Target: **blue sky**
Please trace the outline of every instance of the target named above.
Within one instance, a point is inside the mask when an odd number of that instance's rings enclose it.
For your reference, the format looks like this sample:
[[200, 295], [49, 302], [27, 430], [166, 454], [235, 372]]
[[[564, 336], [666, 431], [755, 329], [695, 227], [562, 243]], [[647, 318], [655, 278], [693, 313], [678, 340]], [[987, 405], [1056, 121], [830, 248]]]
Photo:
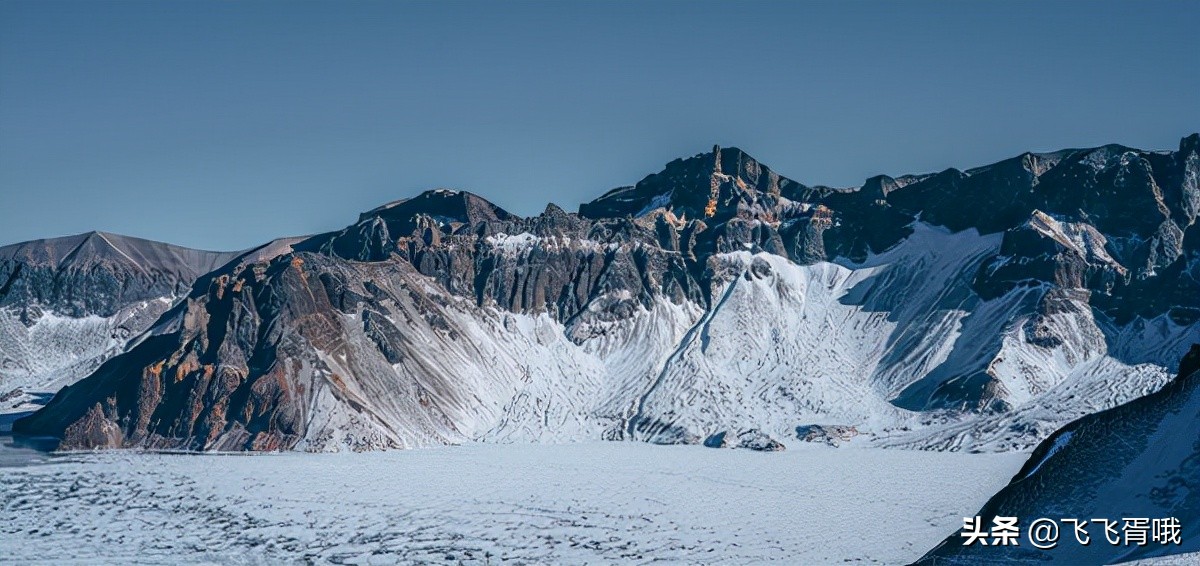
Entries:
[[536, 214], [549, 200], [568, 208], [658, 170], [669, 160], [706, 151], [715, 143], [739, 146], [782, 173], [805, 183], [856, 185], [872, 174], [921, 172], [986, 164], [1020, 152], [1116, 143], [1169, 150], [1200, 125], [1200, 2], [1104, 3], [1064, 2], [643, 3], [169, 2], [22, 2], [0, 1], [0, 244], [99, 229], [212, 249], [244, 248], [276, 237], [334, 229], [353, 222], [359, 211], [436, 186], [470, 189], [519, 214]]

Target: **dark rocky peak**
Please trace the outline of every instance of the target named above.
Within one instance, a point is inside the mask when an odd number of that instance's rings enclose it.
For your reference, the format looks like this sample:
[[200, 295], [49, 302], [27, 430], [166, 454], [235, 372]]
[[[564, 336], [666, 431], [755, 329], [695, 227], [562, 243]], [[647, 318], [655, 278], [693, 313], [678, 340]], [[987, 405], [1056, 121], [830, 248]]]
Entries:
[[887, 195], [898, 189], [902, 186], [892, 177], [885, 175], [877, 175], [867, 179], [862, 186], [861, 190], [864, 195], [877, 200], [881, 200], [886, 199]]
[[389, 230], [398, 233], [407, 233], [418, 227], [417, 217], [423, 215], [433, 219], [446, 230], [452, 232], [460, 225], [473, 226], [481, 222], [503, 221], [516, 219], [516, 216], [485, 199], [470, 192], [446, 189], [428, 190], [415, 197], [395, 201], [361, 214], [359, 218], [359, 223], [369, 222], [376, 217], [388, 223]]
[[1122, 157], [1129, 153], [1139, 153], [1136, 149], [1118, 144], [1108, 144], [1103, 146], [1078, 150], [1071, 154], [1072, 161], [1085, 163], [1094, 171], [1098, 172], [1110, 168], [1118, 163]]
[[1031, 184], [1036, 185], [1039, 177], [1057, 165], [1064, 159], [1079, 151], [1077, 150], [1068, 149], [1052, 152], [1025, 152], [1019, 155], [992, 164], [965, 170], [965, 175], [982, 179], [995, 179], [1007, 177], [1013, 177], [1032, 178]]
[[110, 263], [119, 263], [131, 268], [187, 273], [193, 276], [209, 271], [234, 258], [241, 252], [220, 252], [197, 250], [144, 239], [96, 231], [65, 237], [37, 240], [0, 247], [0, 261], [16, 261], [30, 266], [49, 267], [58, 269], [91, 266]]
[[957, 231], [973, 227], [984, 233], [1001, 231], [1023, 222], [1035, 205], [1031, 198], [1033, 188], [1038, 185], [1040, 174], [1050, 168], [1055, 159], [1028, 153], [989, 165], [964, 171], [951, 168], [890, 191], [887, 196], [888, 203], [911, 215], [921, 214], [922, 220], [945, 226]]
[[788, 198], [806, 202], [814, 202], [823, 201], [834, 195], [843, 195], [851, 193], [861, 193], [856, 197], [881, 205], [887, 205], [886, 199], [891, 193], [934, 176], [934, 174], [920, 175], [905, 175], [897, 177], [881, 174], [867, 178], [859, 189], [835, 189], [818, 186], [809, 188], [805, 194], [800, 195], [792, 194]]
[[186, 293], [196, 278], [236, 258], [242, 252], [216, 252], [196, 250], [153, 241], [101, 232], [91, 232], [73, 236], [24, 242], [0, 248], [0, 306], [26, 309], [40, 305], [70, 316], [100, 315], [109, 316], [131, 303]]
[[716, 146], [714, 150], [720, 157], [721, 173], [732, 177], [746, 187], [768, 194], [777, 195], [803, 188], [799, 184], [780, 175], [736, 147], [722, 149]]
[[[1153, 161], [1174, 158], [1175, 152], [1152, 154], [1114, 145], [1095, 149], [1023, 154], [986, 166], [967, 170], [949, 169], [933, 175], [873, 176], [861, 188], [845, 189], [803, 185], [780, 176], [738, 148], [714, 148], [711, 152], [673, 161], [633, 186], [614, 189], [572, 214], [550, 204], [541, 215], [521, 219], [469, 192], [438, 190], [386, 205], [362, 214], [358, 223], [337, 233], [319, 236], [294, 248], [360, 261], [383, 261], [395, 257], [414, 265], [420, 273], [437, 278], [450, 292], [523, 310], [549, 307], [568, 317], [587, 301], [583, 297], [564, 302], [539, 295], [515, 302], [510, 295], [524, 279], [509, 274], [529, 271], [526, 265], [569, 265], [573, 262], [610, 262], [614, 250], [627, 247], [679, 255], [689, 278], [706, 282], [706, 260], [711, 254], [745, 250], [768, 251], [804, 264], [841, 258], [862, 262], [870, 253], [881, 253], [906, 238], [917, 219], [957, 230], [976, 229], [983, 233], [1007, 231], [1004, 250], [989, 266], [995, 271], [980, 277], [980, 292], [997, 295], [1017, 284], [1050, 284], [1094, 290], [1114, 297], [1113, 286], [1126, 285], [1129, 277], [1146, 277], [1180, 261], [1184, 233], [1163, 220], [1172, 214], [1154, 188], [1183, 186], [1183, 173], [1158, 181], [1156, 170], [1184, 170]], [[1104, 189], [1135, 202], [1126, 192], [1149, 197], [1151, 217], [1139, 218], [1145, 206], [1122, 210], [1097, 197]], [[559, 297], [580, 273], [562, 273], [536, 282], [548, 297]], [[1078, 183], [1072, 169], [1096, 163], [1111, 171]], [[1104, 229], [1123, 222], [1136, 226], [1137, 238]], [[578, 288], [595, 289], [591, 282]]]
[[1087, 221], [1109, 236], [1112, 255], [1130, 268], [1138, 279], [1152, 278], [1183, 258], [1185, 249], [1196, 246], [1187, 237], [1200, 209], [1200, 157], [1189, 145], [1190, 136], [1180, 142], [1181, 151], [1140, 151], [1117, 145], [1077, 152], [1046, 175], [1038, 191], [1044, 198], [1046, 210]]
[[[881, 194], [900, 212], [956, 231], [974, 227], [984, 233], [999, 232], [1022, 224], [1033, 210], [1041, 210], [1072, 221], [1088, 222], [1107, 235], [1130, 242], [1116, 242], [1116, 254], [1125, 265], [1142, 265], [1151, 253], [1142, 243], [1156, 239], [1172, 249], [1200, 212], [1200, 155], [1194, 153], [1191, 135], [1180, 142], [1181, 152], [1140, 150], [1113, 144], [1095, 148], [1024, 154], [986, 166], [960, 171], [952, 168], [902, 185], [889, 183], [887, 177], [870, 178], [863, 188], [864, 196], [876, 198]], [[1151, 270], [1166, 265], [1161, 254], [1145, 268]], [[1177, 250], [1166, 254], [1168, 264], [1177, 254]]]
[[1194, 133], [1181, 139], [1179, 149], [1179, 153], [1185, 155], [1192, 153], [1200, 153], [1200, 133]]
[[1023, 165], [1026, 170], [1031, 172], [1035, 177], [1039, 177], [1057, 165], [1065, 158], [1072, 154], [1071, 150], [1060, 150], [1060, 151], [1045, 153], [1038, 153], [1026, 152], [1022, 157]]
[[1173, 217], [1177, 219], [1177, 225], [1185, 230], [1195, 222], [1200, 213], [1200, 135], [1193, 134], [1181, 140], [1179, 151], [1173, 154], [1152, 154], [1148, 156], [1156, 172], [1160, 172], [1159, 185], [1163, 188], [1164, 197]]
[[1061, 214], [1074, 215], [1083, 220], [1091, 221], [1102, 231], [1123, 235], [1142, 234], [1155, 229], [1170, 213], [1153, 166], [1146, 153], [1115, 145], [1076, 152], [1044, 175], [1037, 192], [1046, 209]]
[[297, 246], [297, 250], [318, 251], [347, 259], [362, 261], [382, 261], [398, 250], [398, 242], [401, 238], [416, 237], [431, 245], [438, 243], [444, 235], [478, 232], [482, 235], [493, 232], [499, 223], [516, 221], [520, 218], [479, 196], [465, 191], [439, 189], [426, 191], [415, 197], [395, 201], [361, 214], [357, 223], [333, 234], [318, 235]]
[[1023, 175], [1027, 174], [1036, 177], [1055, 164], [1062, 158], [1056, 159], [1047, 158], [1047, 154], [1035, 154], [1028, 151], [1019, 155], [990, 164], [965, 170], [962, 175], [973, 177], [990, 175], [994, 177], [1002, 177], [1012, 175]]
[[[1095, 304], [1116, 317], [1129, 317], [1136, 311], [1119, 305], [1130, 291], [1130, 281], [1186, 271], [1190, 264], [1185, 256], [1193, 217], [1183, 212], [1200, 210], [1200, 189], [1194, 188], [1200, 157], [1188, 168], [1177, 152], [1143, 152], [1112, 144], [1100, 148], [1042, 153], [1027, 152], [987, 166], [925, 175], [873, 176], [861, 188], [845, 189], [803, 185], [784, 178], [739, 149], [714, 147], [713, 151], [673, 161], [635, 185], [614, 189], [571, 214], [552, 204], [540, 215], [521, 219], [468, 192], [432, 191], [363, 213], [358, 223], [295, 248], [361, 261], [381, 261], [397, 257], [438, 280], [453, 293], [522, 310], [548, 308], [568, 317], [587, 301], [581, 297], [566, 302], [537, 295], [516, 302], [510, 297], [524, 277], [508, 276], [531, 265], [567, 265], [574, 261], [607, 263], [616, 248], [639, 248], [679, 256], [693, 281], [707, 282], [706, 261], [713, 254], [743, 250], [768, 251], [804, 264], [841, 258], [858, 261], [889, 249], [907, 237], [917, 219], [956, 230], [976, 229], [983, 233], [1005, 232], [1004, 248], [977, 278], [977, 291], [993, 296], [1019, 285], [1053, 285], [1093, 291]], [[560, 297], [560, 283], [574, 284], [577, 274], [536, 281], [546, 296]], [[1137, 312], [1153, 314], [1169, 307], [1141, 300]], [[1152, 298], [1164, 290], [1142, 284], [1137, 292]], [[1188, 186], [1196, 203], [1187, 205]], [[596, 289], [590, 282], [578, 288]]]
[[585, 233], [590, 226], [590, 222], [576, 214], [569, 213], [556, 205], [550, 202], [542, 214], [528, 219], [524, 222], [527, 226], [529, 232], [542, 237], [562, 237]]
[[1069, 222], [1036, 210], [1026, 222], [1005, 232], [999, 253], [981, 265], [973, 286], [985, 298], [997, 297], [1020, 285], [1036, 286], [1047, 282], [1064, 289], [1087, 289], [1109, 296], [1117, 286], [1128, 282], [1130, 272], [1107, 252], [1108, 239], [1091, 225], [1079, 222]]
[[739, 149], [714, 147], [713, 151], [668, 163], [663, 171], [648, 176], [634, 186], [617, 188], [595, 200], [580, 206], [580, 215], [590, 218], [617, 218], [627, 216], [642, 216], [658, 208], [670, 209], [677, 217], [693, 219], [717, 217], [728, 218], [765, 200], [801, 193], [807, 188], [780, 175]]
[[[70, 236], [36, 240], [0, 247], [0, 260], [17, 261], [30, 265], [58, 267], [63, 263], [90, 240], [103, 238], [97, 231]], [[110, 245], [108, 249], [115, 251]]]

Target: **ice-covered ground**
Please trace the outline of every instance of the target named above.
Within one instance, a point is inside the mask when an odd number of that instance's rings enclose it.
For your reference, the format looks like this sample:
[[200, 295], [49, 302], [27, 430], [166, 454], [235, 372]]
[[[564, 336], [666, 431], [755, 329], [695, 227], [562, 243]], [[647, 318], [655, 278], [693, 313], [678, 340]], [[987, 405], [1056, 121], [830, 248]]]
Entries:
[[556, 445], [478, 445], [358, 454], [183, 455], [118, 452], [53, 456], [7, 450], [0, 463], [0, 557], [20, 563], [206, 563], [239, 564], [280, 563], [595, 564], [626, 563], [751, 564], [904, 563], [915, 559], [955, 529], [1014, 474], [1027, 455], [946, 453], [875, 449], [812, 447], [775, 453], [623, 442]]

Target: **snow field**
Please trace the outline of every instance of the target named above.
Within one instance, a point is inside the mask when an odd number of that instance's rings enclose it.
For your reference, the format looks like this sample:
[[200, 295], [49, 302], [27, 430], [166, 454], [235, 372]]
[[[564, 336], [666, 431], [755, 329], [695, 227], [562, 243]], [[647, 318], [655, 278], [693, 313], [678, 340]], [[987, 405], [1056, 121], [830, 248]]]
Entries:
[[774, 453], [616, 442], [555, 445], [471, 445], [402, 451], [326, 454], [191, 455], [115, 452], [33, 457], [43, 462], [0, 470], [0, 555], [19, 563], [255, 564], [304, 562], [360, 564], [643, 564], [648, 562], [690, 564], [762, 564], [903, 563], [916, 559], [971, 514], [1018, 469], [1026, 454], [974, 454], [817, 447]]

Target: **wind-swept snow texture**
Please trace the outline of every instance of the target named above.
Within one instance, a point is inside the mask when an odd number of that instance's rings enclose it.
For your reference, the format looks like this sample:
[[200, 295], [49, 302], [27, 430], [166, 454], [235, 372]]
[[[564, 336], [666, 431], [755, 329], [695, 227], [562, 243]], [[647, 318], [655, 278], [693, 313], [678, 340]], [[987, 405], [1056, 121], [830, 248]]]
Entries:
[[18, 563], [79, 564], [580, 564], [898, 564], [910, 561], [973, 510], [1018, 467], [1021, 456], [816, 447], [779, 453], [713, 450], [691, 446], [660, 447], [634, 443], [585, 443], [559, 446], [466, 446], [361, 454], [180, 455], [119, 452], [53, 456], [49, 462], [0, 470], [0, 558]]
[[17, 312], [0, 308], [0, 354], [3, 358], [3, 365], [0, 369], [0, 390], [6, 392], [19, 388], [25, 391], [54, 391], [91, 373], [105, 360], [120, 352], [127, 341], [148, 328], [171, 304], [174, 298], [168, 296], [146, 301], [141, 301], [124, 307], [109, 317], [94, 315], [74, 317], [43, 311], [36, 319], [23, 321]]
[[368, 211], [346, 229], [292, 242], [283, 250], [227, 264], [199, 278], [180, 303], [127, 349], [13, 428], [20, 434], [60, 437], [63, 448], [140, 447], [204, 450], [365, 450], [466, 442], [560, 442], [601, 439], [777, 448], [798, 445], [814, 425], [859, 432], [852, 442], [911, 448], [1000, 451], [1029, 448], [1071, 419], [1137, 398], [1163, 387], [1189, 344], [1200, 339], [1200, 136], [1192, 135], [1174, 152], [1149, 152], [1116, 146], [1020, 156], [978, 169], [897, 178], [877, 177], [856, 189], [809, 187], [785, 178], [733, 147], [674, 161], [632, 187], [618, 188], [570, 214], [553, 205], [535, 217], [520, 218], [471, 193], [438, 189]]
[[[1082, 519], [1177, 518], [1181, 525], [1181, 544], [1112, 545], [1105, 542], [1102, 527], [1093, 522], [1090, 545], [1078, 544], [1066, 526], [1060, 542], [1054, 549], [1039, 550], [1030, 546], [964, 546], [956, 532], [917, 563], [926, 566], [963, 565], [1000, 560], [1064, 564], [1105, 564], [1174, 554], [1200, 552], [1200, 418], [1200, 345], [1195, 345], [1180, 368], [1179, 377], [1159, 392], [1072, 422], [1042, 442], [1012, 481], [977, 512], [989, 526], [993, 516], [1019, 517], [1026, 523], [1040, 517]], [[1180, 563], [1196, 563], [1194, 554]]]

